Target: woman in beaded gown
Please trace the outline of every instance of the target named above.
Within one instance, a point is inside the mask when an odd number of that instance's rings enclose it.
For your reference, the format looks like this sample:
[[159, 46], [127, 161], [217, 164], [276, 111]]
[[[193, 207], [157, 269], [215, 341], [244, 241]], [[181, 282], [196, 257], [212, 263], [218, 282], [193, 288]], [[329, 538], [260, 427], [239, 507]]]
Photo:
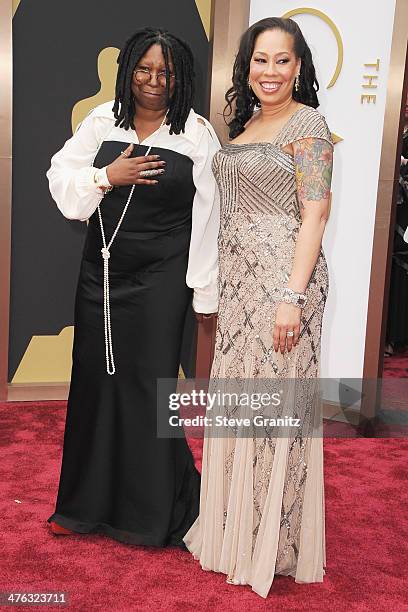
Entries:
[[[219, 277], [220, 296], [215, 352], [209, 391], [222, 387], [223, 380], [285, 381], [295, 394], [287, 394], [284, 413], [300, 416], [300, 425], [286, 435], [279, 435], [275, 427], [239, 436], [236, 431], [220, 437], [207, 429], [204, 444], [199, 516], [184, 538], [186, 545], [204, 569], [225, 573], [229, 584], [247, 584], [262, 597], [267, 597], [275, 574], [291, 576], [298, 582], [319, 582], [323, 580], [325, 561], [323, 455], [321, 428], [321, 401], [317, 388], [322, 320], [328, 291], [328, 271], [321, 243], [329, 208], [333, 145], [330, 132], [323, 117], [317, 110], [317, 81], [310, 51], [297, 24], [289, 19], [269, 18], [256, 23], [243, 35], [234, 67], [233, 86], [226, 95], [227, 103], [235, 102], [235, 113], [229, 125], [232, 142], [225, 144], [213, 159], [213, 170], [220, 190], [221, 208], [219, 243]], [[228, 417], [236, 413], [236, 407], [222, 407]]]

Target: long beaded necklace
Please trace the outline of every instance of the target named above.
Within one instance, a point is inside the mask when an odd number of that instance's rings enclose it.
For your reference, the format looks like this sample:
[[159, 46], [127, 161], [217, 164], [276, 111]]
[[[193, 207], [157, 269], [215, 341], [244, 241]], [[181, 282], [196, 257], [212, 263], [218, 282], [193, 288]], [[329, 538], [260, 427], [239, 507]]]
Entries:
[[[103, 261], [104, 270], [103, 291], [104, 303], [103, 307], [104, 313], [105, 354], [106, 356], [106, 367], [108, 375], [113, 375], [116, 371], [113, 352], [112, 338], [111, 321], [110, 296], [109, 287], [109, 269], [110, 249], [119, 230], [128, 208], [134, 192], [135, 184], [133, 184], [128, 197], [121, 216], [110, 240], [107, 245], [103, 224], [102, 217], [99, 204], [97, 208], [102, 237], [103, 247], [101, 250]], [[160, 126], [157, 131], [152, 143], [148, 148], [144, 156], [148, 156], [152, 148], [160, 130], [164, 124], [167, 115], [165, 115]]]

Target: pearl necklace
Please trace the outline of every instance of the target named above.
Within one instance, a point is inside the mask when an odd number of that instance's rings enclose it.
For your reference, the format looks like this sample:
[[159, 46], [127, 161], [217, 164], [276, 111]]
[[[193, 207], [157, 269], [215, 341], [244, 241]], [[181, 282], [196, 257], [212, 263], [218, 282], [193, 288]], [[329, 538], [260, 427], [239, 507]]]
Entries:
[[[105, 342], [106, 370], [109, 375], [113, 375], [116, 371], [113, 352], [112, 338], [111, 321], [109, 281], [109, 268], [110, 250], [116, 236], [122, 223], [128, 208], [134, 192], [135, 185], [133, 184], [128, 197], [121, 216], [110, 240], [107, 245], [100, 208], [100, 203], [97, 207], [98, 214], [101, 231], [103, 246], [101, 252], [103, 260], [104, 276], [103, 286], [104, 302], [103, 311], [104, 309], [104, 326]], [[165, 115], [152, 143], [148, 148], [144, 156], [148, 156], [160, 130], [164, 124], [166, 119]]]

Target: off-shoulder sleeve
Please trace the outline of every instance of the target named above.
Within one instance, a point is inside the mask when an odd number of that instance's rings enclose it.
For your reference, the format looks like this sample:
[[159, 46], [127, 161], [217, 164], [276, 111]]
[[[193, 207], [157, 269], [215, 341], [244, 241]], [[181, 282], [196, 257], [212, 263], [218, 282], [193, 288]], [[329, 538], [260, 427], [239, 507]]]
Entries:
[[61, 150], [54, 155], [51, 160], [51, 166], [46, 174], [51, 194], [61, 212], [66, 218], [84, 221], [91, 216], [102, 199], [103, 194], [96, 186], [93, 179], [95, 170], [92, 164], [100, 146], [113, 124], [109, 118], [97, 116], [92, 113], [85, 118], [71, 138], [67, 140]]
[[201, 134], [194, 158], [193, 173], [193, 179], [196, 189], [192, 211], [192, 228], [186, 282], [194, 291], [193, 300], [193, 307], [196, 312], [205, 314], [217, 312], [218, 308], [218, 239], [220, 212], [218, 189], [212, 172], [211, 165], [214, 154], [220, 148], [220, 144], [212, 127], [206, 121], [204, 125], [200, 125]]
[[326, 121], [325, 117], [312, 107], [304, 107], [295, 113], [282, 131], [277, 140], [276, 144], [282, 147], [298, 140], [309, 138], [316, 138], [326, 140], [333, 146], [331, 133]]

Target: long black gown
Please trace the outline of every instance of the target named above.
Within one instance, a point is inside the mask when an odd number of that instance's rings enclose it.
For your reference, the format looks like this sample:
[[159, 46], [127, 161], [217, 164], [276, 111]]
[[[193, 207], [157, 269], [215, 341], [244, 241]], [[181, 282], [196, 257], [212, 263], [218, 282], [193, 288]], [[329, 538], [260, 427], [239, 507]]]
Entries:
[[[72, 377], [68, 403], [62, 465], [55, 513], [47, 519], [79, 533], [101, 533], [125, 543], [150, 546], [184, 545], [181, 540], [198, 515], [200, 478], [186, 440], [158, 438], [156, 430], [156, 378], [177, 378], [183, 326], [187, 309], [191, 303], [192, 291], [186, 284], [193, 200], [195, 191], [192, 175], [193, 162], [189, 157], [165, 148], [153, 147], [150, 154], [158, 154], [167, 162], [166, 171], [156, 186], [137, 186], [120, 230], [111, 248], [110, 269], [111, 323], [116, 372], [112, 377], [106, 371], [103, 308], [103, 261], [101, 255], [102, 242], [97, 211], [90, 217], [76, 295]], [[107, 243], [112, 235], [130, 191], [130, 186], [116, 188], [105, 196], [101, 208]], [[93, 165], [103, 168], [123, 151], [124, 142], [106, 141], [102, 144]], [[132, 156], [145, 155], [147, 146], [135, 145]]]

